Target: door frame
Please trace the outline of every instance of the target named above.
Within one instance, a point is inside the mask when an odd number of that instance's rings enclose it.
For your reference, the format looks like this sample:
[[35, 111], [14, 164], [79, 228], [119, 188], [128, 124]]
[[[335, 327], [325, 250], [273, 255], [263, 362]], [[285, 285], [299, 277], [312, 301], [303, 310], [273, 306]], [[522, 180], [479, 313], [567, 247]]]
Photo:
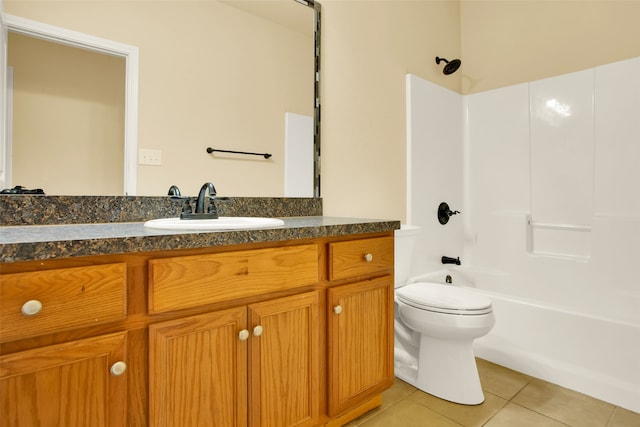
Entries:
[[[2, 13], [3, 26], [2, 30], [5, 35], [5, 48], [7, 31], [73, 47], [79, 48], [95, 52], [125, 58], [125, 100], [124, 143], [124, 195], [137, 195], [138, 108], [139, 64], [139, 52], [138, 47], [47, 24], [13, 15]], [[11, 144], [10, 135], [5, 134], [8, 127], [8, 119], [12, 106], [8, 104], [4, 94], [1, 101], [6, 109], [0, 118], [2, 133], [0, 137], [0, 149], [3, 154], [2, 172], [10, 170], [12, 159], [8, 156], [11, 152]], [[5, 174], [0, 183], [2, 187], [6, 187], [11, 178]], [[6, 48], [2, 60], [2, 69], [6, 72], [7, 67]]]

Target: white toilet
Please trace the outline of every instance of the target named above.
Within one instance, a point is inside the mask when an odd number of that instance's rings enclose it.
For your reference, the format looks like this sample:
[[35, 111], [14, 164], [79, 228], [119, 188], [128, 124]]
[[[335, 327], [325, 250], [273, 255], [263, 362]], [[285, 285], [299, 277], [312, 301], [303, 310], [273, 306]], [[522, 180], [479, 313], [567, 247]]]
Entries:
[[395, 376], [430, 394], [452, 402], [470, 405], [481, 404], [484, 400], [472, 346], [473, 340], [487, 334], [495, 323], [491, 300], [471, 291], [449, 285], [419, 282], [407, 284], [410, 276], [412, 254], [416, 238], [420, 231], [420, 227], [403, 225], [401, 229], [395, 232]]

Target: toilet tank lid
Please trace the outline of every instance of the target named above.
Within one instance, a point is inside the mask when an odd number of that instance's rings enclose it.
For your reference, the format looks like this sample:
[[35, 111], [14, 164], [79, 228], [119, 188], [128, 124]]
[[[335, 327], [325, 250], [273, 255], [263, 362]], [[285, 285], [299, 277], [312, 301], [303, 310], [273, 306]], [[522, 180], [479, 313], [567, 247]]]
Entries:
[[475, 293], [471, 291], [448, 285], [422, 282], [418, 282], [396, 289], [396, 294], [398, 298], [411, 305], [418, 306], [440, 308], [452, 310], [484, 310], [491, 307], [492, 303], [489, 298]]
[[412, 236], [420, 234], [421, 230], [421, 228], [422, 227], [413, 225], [401, 224], [401, 228], [396, 230], [394, 234], [397, 236], [399, 235], [406, 236]]

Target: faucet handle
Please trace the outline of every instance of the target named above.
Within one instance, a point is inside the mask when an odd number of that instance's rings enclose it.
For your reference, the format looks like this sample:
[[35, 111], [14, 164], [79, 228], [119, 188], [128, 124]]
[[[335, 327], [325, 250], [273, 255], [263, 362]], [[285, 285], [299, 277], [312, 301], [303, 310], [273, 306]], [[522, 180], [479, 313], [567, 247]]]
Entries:
[[212, 214], [216, 214], [217, 217], [217, 209], [215, 203], [215, 197], [213, 196], [212, 195], [209, 199], [209, 203], [207, 209], [207, 213]]
[[186, 197], [182, 199], [184, 202], [182, 208], [182, 214], [190, 214], [194, 211], [193, 210], [191, 203], [191, 199], [188, 197]]
[[457, 214], [461, 213], [460, 211], [456, 210], [451, 210], [449, 206], [446, 202], [441, 202], [438, 208], [437, 215], [440, 224], [444, 225], [448, 223], [450, 217]]

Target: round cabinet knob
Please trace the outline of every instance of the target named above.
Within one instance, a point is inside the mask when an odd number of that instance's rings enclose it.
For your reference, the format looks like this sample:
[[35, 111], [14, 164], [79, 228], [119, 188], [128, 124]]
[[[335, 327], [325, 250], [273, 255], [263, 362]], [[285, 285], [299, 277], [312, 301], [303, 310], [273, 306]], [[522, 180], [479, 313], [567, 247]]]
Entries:
[[110, 371], [113, 376], [119, 376], [123, 374], [126, 370], [127, 368], [127, 364], [123, 361], [119, 361], [117, 362], [116, 362], [111, 366]]
[[338, 315], [342, 313], [343, 309], [341, 305], [338, 305], [333, 308], [334, 313]]
[[43, 307], [42, 303], [40, 301], [36, 300], [30, 300], [26, 302], [23, 305], [21, 310], [23, 315], [28, 316], [34, 316], [40, 313]]
[[245, 341], [249, 338], [250, 334], [248, 330], [246, 329], [244, 329], [239, 332], [239, 338], [241, 341]]
[[370, 253], [368, 253], [364, 255], [364, 260], [367, 262], [372, 262], [373, 260], [373, 255]]
[[255, 326], [253, 330], [253, 334], [258, 337], [262, 335], [263, 331], [263, 327], [259, 325], [257, 326]]

